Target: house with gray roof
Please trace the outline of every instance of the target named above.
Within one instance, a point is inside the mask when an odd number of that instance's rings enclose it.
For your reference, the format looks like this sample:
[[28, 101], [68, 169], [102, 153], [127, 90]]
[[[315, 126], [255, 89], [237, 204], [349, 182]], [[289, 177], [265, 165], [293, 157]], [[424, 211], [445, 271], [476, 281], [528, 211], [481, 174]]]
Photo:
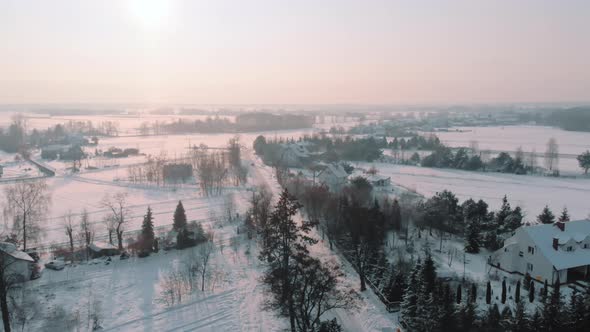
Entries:
[[516, 230], [515, 234], [504, 242], [504, 246], [492, 254], [488, 263], [494, 266], [511, 273], [528, 274], [534, 279], [552, 284], [559, 279], [560, 283], [569, 283], [590, 279], [590, 220], [577, 220], [579, 221], [559, 222], [552, 224], [540, 224], [528, 226], [523, 226]]
[[23, 251], [19, 251], [14, 244], [6, 242], [0, 242], [0, 254], [2, 257], [1, 261], [3, 265], [5, 275], [17, 281], [22, 282], [30, 280], [35, 262], [33, 258]]

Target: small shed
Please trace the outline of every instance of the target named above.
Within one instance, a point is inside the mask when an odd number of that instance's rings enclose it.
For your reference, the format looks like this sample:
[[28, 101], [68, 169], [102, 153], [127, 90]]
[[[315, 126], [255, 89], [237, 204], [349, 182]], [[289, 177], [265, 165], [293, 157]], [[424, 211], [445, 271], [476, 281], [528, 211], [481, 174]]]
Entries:
[[26, 253], [18, 250], [14, 244], [6, 242], [0, 242], [0, 255], [2, 255], [2, 263], [5, 264], [5, 273], [10, 276], [14, 277], [17, 281], [22, 282], [30, 280], [35, 262], [33, 258]]
[[88, 244], [88, 248], [89, 256], [92, 258], [97, 258], [107, 256], [112, 256], [119, 255], [120, 253], [119, 249], [115, 246], [109, 243], [103, 243], [99, 242], [97, 243], [93, 243], [89, 245]]

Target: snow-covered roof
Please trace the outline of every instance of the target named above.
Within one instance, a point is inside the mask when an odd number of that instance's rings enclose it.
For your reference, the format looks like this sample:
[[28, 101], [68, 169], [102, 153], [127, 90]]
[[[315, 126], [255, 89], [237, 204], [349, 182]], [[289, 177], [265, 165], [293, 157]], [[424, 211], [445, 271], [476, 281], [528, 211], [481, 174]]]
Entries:
[[590, 220], [566, 221], [563, 232], [556, 225], [548, 224], [542, 224], [523, 227], [523, 231], [526, 232], [541, 252], [551, 263], [557, 270], [561, 270], [574, 267], [581, 266], [590, 265], [590, 249], [585, 249], [581, 247], [574, 248], [575, 250], [571, 251], [567, 251], [561, 248], [556, 251], [553, 247], [553, 238], [557, 239], [560, 246], [567, 243], [573, 239], [577, 242], [580, 242], [590, 235]]
[[370, 174], [366, 176], [367, 180], [373, 183], [376, 182], [381, 181], [385, 181], [390, 179], [390, 177], [380, 175], [376, 174]]
[[346, 178], [349, 176], [341, 165], [333, 164], [329, 164], [325, 166], [327, 167], [319, 174], [327, 172], [326, 174], [331, 174], [336, 177], [339, 178]]
[[297, 157], [301, 158], [305, 158], [309, 157], [309, 152], [306, 146], [302, 145], [298, 143], [290, 143], [282, 145], [286, 148], [286, 150], [290, 151]]
[[117, 249], [119, 248], [109, 243], [100, 242], [96, 242], [91, 244], [87, 247], [91, 250], [97, 252], [102, 250]]
[[17, 250], [15, 245], [11, 243], [4, 242], [0, 242], [0, 251], [1, 251], [7, 254], [16, 259], [23, 260], [31, 262], [34, 262], [34, 259], [30, 257], [27, 253]]

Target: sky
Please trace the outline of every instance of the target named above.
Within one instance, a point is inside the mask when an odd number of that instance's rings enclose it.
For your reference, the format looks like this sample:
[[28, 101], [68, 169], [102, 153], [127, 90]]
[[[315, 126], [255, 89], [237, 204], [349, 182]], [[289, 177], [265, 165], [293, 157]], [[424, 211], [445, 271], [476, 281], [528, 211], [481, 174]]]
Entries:
[[233, 0], [170, 0], [0, 0], [0, 104], [26, 103], [158, 103], [215, 104], [384, 104], [431, 103], [590, 102], [590, 1], [584, 0], [407, 0]]

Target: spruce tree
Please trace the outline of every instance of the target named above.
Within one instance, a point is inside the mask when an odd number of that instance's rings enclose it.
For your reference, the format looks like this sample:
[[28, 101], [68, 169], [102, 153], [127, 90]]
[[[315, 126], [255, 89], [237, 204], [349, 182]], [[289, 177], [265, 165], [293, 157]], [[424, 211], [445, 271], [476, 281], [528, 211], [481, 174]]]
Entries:
[[548, 294], [548, 283], [546, 279], [544, 282], [544, 286], [541, 291], [541, 300], [543, 303], [546, 302]]
[[568, 310], [568, 326], [570, 330], [574, 331], [583, 329], [583, 324], [585, 313], [585, 309], [583, 297], [578, 293], [577, 289], [575, 289], [571, 295], [567, 310]]
[[513, 317], [507, 324], [507, 328], [512, 332], [525, 332], [529, 331], [529, 320], [526, 313], [525, 308], [525, 301], [518, 301], [516, 305], [515, 312]]
[[[470, 301], [466, 301], [466, 302], [462, 307], [459, 314], [460, 315], [461, 325], [463, 331], [470, 331], [473, 326], [476, 319], [475, 305], [474, 303]], [[468, 295], [468, 299], [470, 297], [469, 293]]]
[[535, 297], [535, 282], [533, 281], [530, 282], [529, 291], [529, 302], [532, 303], [534, 301]]
[[568, 212], [567, 207], [563, 207], [565, 208], [562, 211], [562, 213], [558, 219], [558, 221], [563, 222], [568, 222], [570, 221], [570, 217]]
[[403, 299], [400, 305], [401, 309], [401, 316], [404, 321], [407, 325], [410, 330], [415, 329], [416, 325], [417, 315], [417, 308], [419, 287], [418, 283], [420, 267], [418, 263], [414, 268], [408, 280], [406, 290], [405, 290]]
[[433, 259], [429, 252], [428, 252], [422, 266], [421, 277], [423, 282], [426, 286], [426, 292], [430, 293], [433, 290], [436, 279], [436, 270]]
[[186, 215], [185, 210], [181, 201], [179, 201], [175, 210], [173, 218], [173, 230], [179, 232], [187, 227], [187, 219]]
[[505, 304], [506, 300], [506, 282], [504, 279], [502, 282], [501, 303], [504, 304]]
[[490, 328], [491, 330], [498, 329], [500, 325], [500, 321], [501, 317], [499, 309], [497, 304], [495, 304], [491, 306], [490, 305], [488, 311], [485, 318], [486, 327]]
[[488, 306], [491, 302], [491, 285], [490, 281], [487, 282], [486, 291], [486, 304], [488, 304]]
[[542, 318], [541, 313], [539, 309], [535, 309], [535, 311], [533, 315], [530, 320], [530, 325], [533, 329], [537, 329], [541, 326], [542, 322]]
[[480, 228], [478, 222], [475, 220], [473, 220], [468, 224], [466, 233], [467, 233], [466, 239], [465, 250], [468, 253], [475, 254], [479, 253], [480, 249], [480, 241], [481, 243], [480, 234]]
[[153, 251], [153, 245], [155, 237], [154, 231], [153, 218], [152, 211], [150, 207], [148, 206], [146, 215], [144, 217], [141, 230], [141, 237], [142, 249], [149, 252]]
[[470, 301], [476, 303], [477, 297], [477, 287], [475, 283], [473, 283], [471, 288], [470, 295]]
[[501, 325], [505, 331], [513, 318], [512, 312], [509, 306], [504, 306], [504, 307], [501, 313]]
[[556, 331], [560, 330], [563, 326], [564, 321], [562, 316], [563, 312], [563, 303], [560, 291], [560, 281], [558, 277], [557, 280], [549, 297], [544, 301], [542, 309], [542, 326], [544, 331]]
[[439, 320], [440, 322], [438, 330], [443, 331], [452, 331], [456, 329], [455, 322], [455, 308], [453, 296], [451, 289], [449, 284], [445, 284], [444, 286], [439, 309]]
[[520, 300], [520, 295], [521, 285], [520, 281], [521, 280], [517, 281], [515, 293], [515, 300], [517, 304]]
[[457, 287], [456, 299], [456, 303], [459, 304], [461, 304], [462, 298], [462, 290], [461, 285], [460, 283]]
[[537, 216], [537, 220], [539, 223], [546, 224], [553, 224], [555, 221], [555, 217], [551, 210], [549, 209], [547, 205], [546, 205], [543, 210], [541, 214]]
[[506, 194], [503, 198], [501, 207], [496, 213], [494, 220], [495, 224], [497, 225], [493, 228], [501, 230], [499, 231], [504, 231], [505, 221], [512, 212], [511, 208], [509, 203], [508, 202]]

